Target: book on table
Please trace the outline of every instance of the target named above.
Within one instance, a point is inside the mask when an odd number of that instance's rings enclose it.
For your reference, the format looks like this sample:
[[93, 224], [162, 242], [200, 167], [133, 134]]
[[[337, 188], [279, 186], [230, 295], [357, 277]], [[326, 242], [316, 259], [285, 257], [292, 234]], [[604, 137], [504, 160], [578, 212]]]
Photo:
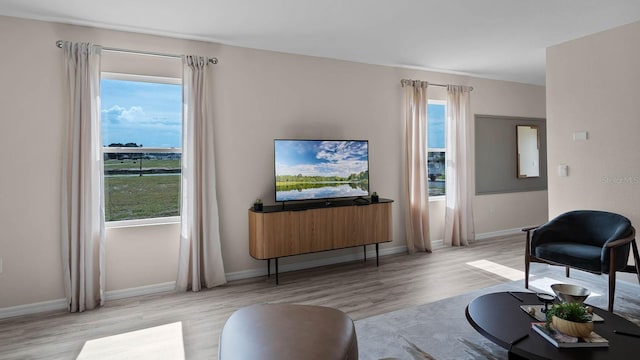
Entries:
[[608, 347], [609, 343], [607, 339], [592, 331], [588, 337], [580, 338], [564, 334], [552, 328], [547, 328], [544, 322], [539, 323], [535, 322], [531, 324], [534, 331], [535, 331], [556, 347], [561, 348], [590, 347]]

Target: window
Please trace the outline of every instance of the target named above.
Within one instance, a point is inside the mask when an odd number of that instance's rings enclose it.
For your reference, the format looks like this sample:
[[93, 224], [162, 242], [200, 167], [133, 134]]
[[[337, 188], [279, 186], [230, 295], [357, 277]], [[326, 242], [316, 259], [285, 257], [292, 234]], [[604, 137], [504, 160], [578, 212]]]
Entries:
[[446, 150], [445, 137], [446, 102], [442, 101], [430, 100], [428, 104], [427, 112], [428, 124], [428, 178], [429, 196], [444, 196], [446, 192], [445, 189], [445, 154]]
[[101, 117], [104, 169], [105, 217], [106, 222], [121, 221], [131, 221], [135, 224], [154, 222], [152, 219], [180, 216], [180, 196], [182, 129], [182, 92], [181, 79], [151, 77], [134, 75], [103, 73], [101, 81]]

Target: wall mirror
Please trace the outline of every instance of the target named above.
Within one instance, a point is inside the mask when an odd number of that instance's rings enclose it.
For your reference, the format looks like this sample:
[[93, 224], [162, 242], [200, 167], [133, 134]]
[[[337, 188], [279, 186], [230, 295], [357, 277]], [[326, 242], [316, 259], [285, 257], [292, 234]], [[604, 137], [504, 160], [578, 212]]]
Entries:
[[539, 152], [540, 143], [539, 134], [539, 130], [538, 126], [526, 125], [516, 125], [517, 141], [517, 178], [540, 177]]

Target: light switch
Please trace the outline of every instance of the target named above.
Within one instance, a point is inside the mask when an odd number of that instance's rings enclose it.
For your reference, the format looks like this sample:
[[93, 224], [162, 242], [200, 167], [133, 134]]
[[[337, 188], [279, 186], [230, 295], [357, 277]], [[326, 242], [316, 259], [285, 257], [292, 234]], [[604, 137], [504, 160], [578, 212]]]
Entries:
[[563, 177], [568, 177], [568, 165], [564, 164], [560, 164], [559, 166], [558, 164], [558, 176]]
[[577, 131], [573, 133], [573, 139], [574, 141], [583, 140], [588, 140], [588, 132], [586, 131]]

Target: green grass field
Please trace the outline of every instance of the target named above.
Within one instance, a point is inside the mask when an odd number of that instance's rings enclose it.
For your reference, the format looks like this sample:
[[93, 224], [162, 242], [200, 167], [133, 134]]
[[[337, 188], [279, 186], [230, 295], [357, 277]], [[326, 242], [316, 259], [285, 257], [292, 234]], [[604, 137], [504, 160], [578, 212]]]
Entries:
[[108, 176], [104, 178], [105, 184], [105, 221], [111, 221], [176, 216], [180, 214], [179, 203], [181, 175], [160, 175], [146, 176]]

